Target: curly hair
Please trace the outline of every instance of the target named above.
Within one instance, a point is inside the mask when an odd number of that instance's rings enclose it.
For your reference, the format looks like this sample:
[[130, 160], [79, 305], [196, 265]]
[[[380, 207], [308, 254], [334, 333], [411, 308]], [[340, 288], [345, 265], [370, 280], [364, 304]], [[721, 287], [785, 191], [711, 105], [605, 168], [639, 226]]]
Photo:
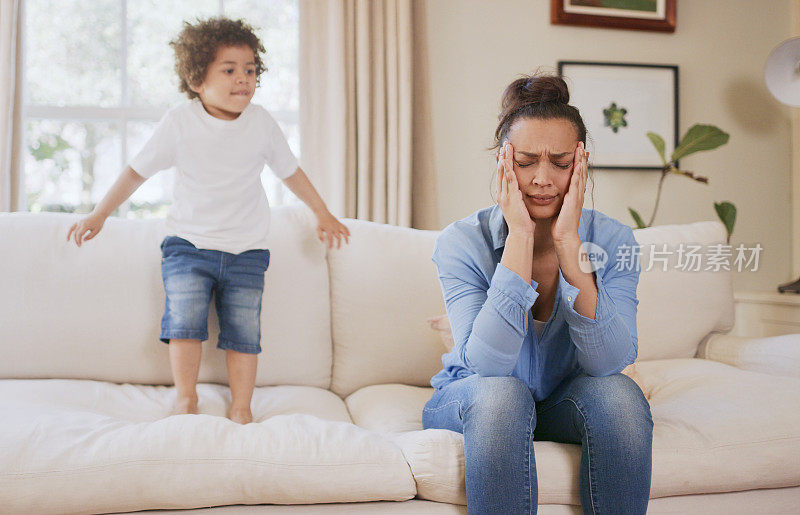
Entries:
[[175, 70], [180, 80], [179, 90], [187, 94], [190, 99], [199, 98], [198, 94], [191, 89], [190, 85], [197, 86], [202, 83], [205, 78], [208, 67], [214, 60], [219, 48], [227, 46], [248, 46], [253, 50], [255, 65], [256, 86], [260, 85], [259, 76], [267, 70], [262, 61], [261, 54], [266, 52], [253, 28], [242, 20], [233, 20], [223, 17], [215, 17], [204, 20], [198, 19], [194, 25], [185, 21], [182, 29], [176, 38], [168, 43], [175, 51]]

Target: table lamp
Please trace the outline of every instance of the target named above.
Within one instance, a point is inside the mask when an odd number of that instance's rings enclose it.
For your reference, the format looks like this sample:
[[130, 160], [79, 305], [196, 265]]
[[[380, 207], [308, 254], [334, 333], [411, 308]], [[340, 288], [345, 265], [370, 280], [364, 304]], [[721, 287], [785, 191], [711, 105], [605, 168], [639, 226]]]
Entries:
[[[784, 104], [800, 108], [800, 36], [783, 42], [772, 51], [767, 59], [764, 74], [764, 79], [769, 90], [776, 99]], [[780, 293], [791, 293], [800, 294], [800, 279], [777, 286]], [[800, 230], [795, 226], [794, 231]], [[795, 199], [796, 203], [800, 199]], [[795, 255], [795, 259], [800, 258]]]

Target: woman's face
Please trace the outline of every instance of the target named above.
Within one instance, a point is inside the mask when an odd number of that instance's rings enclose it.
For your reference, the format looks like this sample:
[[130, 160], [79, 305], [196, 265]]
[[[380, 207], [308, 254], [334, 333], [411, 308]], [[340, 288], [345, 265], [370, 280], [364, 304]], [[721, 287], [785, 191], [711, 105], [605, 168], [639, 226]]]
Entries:
[[507, 138], [514, 148], [514, 171], [528, 211], [532, 219], [544, 219], [551, 218], [559, 213], [569, 186], [573, 168], [575, 151], [578, 144], [577, 131], [572, 123], [563, 119], [543, 119], [522, 118], [515, 121], [508, 132]]

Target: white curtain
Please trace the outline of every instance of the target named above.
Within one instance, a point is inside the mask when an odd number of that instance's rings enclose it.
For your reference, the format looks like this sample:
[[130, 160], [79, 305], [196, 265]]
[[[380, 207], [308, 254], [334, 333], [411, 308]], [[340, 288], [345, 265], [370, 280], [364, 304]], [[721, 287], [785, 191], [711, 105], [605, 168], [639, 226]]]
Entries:
[[413, 49], [411, 0], [300, 0], [300, 124], [302, 147], [302, 165], [335, 215], [410, 227], [412, 214], [411, 198], [412, 178], [412, 57]]
[[21, 0], [0, 0], [0, 78], [0, 139], [0, 212], [20, 210], [20, 174], [21, 116]]

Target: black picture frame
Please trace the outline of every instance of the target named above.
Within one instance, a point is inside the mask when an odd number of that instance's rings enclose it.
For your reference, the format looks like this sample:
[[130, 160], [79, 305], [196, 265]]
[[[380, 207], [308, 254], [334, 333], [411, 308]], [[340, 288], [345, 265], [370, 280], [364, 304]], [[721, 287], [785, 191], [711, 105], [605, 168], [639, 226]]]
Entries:
[[645, 134], [650, 131], [657, 133], [665, 140], [667, 162], [679, 141], [679, 72], [678, 65], [634, 63], [560, 60], [557, 64], [558, 74], [564, 78], [570, 90], [570, 104], [579, 109], [586, 125], [588, 134], [587, 148], [591, 154], [592, 168], [599, 169], [661, 170], [663, 165], [655, 148]]

